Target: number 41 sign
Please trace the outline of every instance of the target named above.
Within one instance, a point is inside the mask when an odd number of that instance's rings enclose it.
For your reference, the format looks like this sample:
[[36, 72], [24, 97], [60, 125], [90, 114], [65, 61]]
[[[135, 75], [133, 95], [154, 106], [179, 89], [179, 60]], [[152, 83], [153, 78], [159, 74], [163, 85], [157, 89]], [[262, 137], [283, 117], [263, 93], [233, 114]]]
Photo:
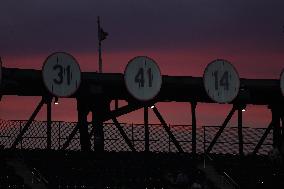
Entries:
[[146, 101], [152, 99], [159, 93], [161, 86], [162, 82], [162, 78], [159, 67], [158, 66], [154, 60], [148, 57], [144, 56], [139, 56], [130, 60], [127, 66], [126, 67], [124, 74], [124, 78], [126, 86], [127, 89], [130, 94], [135, 98], [142, 101]]
[[236, 70], [231, 63], [225, 60], [219, 59], [217, 59], [210, 63], [206, 68], [204, 72], [203, 78], [204, 84], [205, 89], [208, 95], [212, 100], [217, 102], [220, 103], [228, 103], [234, 100], [237, 95], [238, 95], [240, 84], [239, 76]]
[[76, 92], [79, 87], [81, 80], [81, 73], [79, 65], [74, 57], [69, 54], [62, 52], [58, 52], [50, 55], [46, 60], [43, 66], [42, 73], [44, 83], [48, 91], [54, 95], [60, 97], [66, 97], [70, 96]]

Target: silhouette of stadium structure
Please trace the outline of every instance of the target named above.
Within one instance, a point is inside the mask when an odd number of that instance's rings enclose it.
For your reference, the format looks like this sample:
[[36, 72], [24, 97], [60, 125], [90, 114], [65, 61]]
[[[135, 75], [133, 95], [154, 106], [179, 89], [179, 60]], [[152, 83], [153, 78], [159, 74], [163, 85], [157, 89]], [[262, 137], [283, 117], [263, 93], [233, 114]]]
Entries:
[[[128, 93], [125, 86], [123, 73], [99, 73], [83, 72], [81, 84], [78, 90], [70, 98], [75, 98], [77, 103], [78, 122], [51, 121], [51, 106], [54, 96], [47, 91], [42, 80], [42, 74], [40, 70], [10, 68], [2, 67], [2, 74], [1, 95], [34, 96], [43, 97], [28, 120], [0, 120], [0, 143], [1, 147], [0, 166], [0, 188], [201, 188], [275, 188], [284, 187], [284, 168], [281, 156], [284, 138], [283, 120], [284, 116], [284, 98], [280, 90], [279, 79], [240, 79], [240, 89], [237, 97], [230, 103], [232, 107], [222, 124], [215, 126], [209, 126], [197, 127], [196, 107], [200, 103], [215, 103], [208, 96], [203, 86], [203, 81], [202, 77], [178, 76], [162, 76], [163, 83], [159, 94], [151, 100], [143, 102], [137, 100]], [[169, 125], [154, 104], [158, 102], [188, 102], [191, 108], [192, 123], [188, 125]], [[242, 110], [248, 105], [266, 105], [271, 111], [271, 123], [265, 128], [259, 128], [243, 126]], [[144, 124], [119, 123], [117, 117], [142, 108], [144, 109]], [[35, 121], [36, 114], [46, 105], [47, 111], [47, 121]], [[110, 103], [114, 100], [125, 100], [129, 104], [110, 110]], [[157, 124], [148, 124], [148, 111], [153, 111], [161, 123]], [[235, 113], [238, 118], [238, 124], [234, 127], [227, 127], [228, 123]], [[92, 112], [92, 121], [88, 123], [87, 118], [88, 112]]]

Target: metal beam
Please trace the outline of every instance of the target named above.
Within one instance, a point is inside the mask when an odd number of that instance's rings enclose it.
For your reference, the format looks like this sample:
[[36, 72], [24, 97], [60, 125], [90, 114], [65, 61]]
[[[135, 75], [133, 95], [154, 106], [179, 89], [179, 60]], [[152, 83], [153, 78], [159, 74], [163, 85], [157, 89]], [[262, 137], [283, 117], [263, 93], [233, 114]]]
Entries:
[[282, 131], [282, 139], [284, 142], [284, 116], [281, 116], [281, 120], [282, 126], [281, 125]]
[[170, 141], [171, 139], [178, 150], [180, 152], [184, 152], [178, 141], [176, 139], [172, 132], [170, 130], [162, 116], [156, 107], [155, 106], [152, 108], [155, 114], [160, 121], [163, 127], [169, 136], [170, 137]]
[[112, 118], [114, 124], [119, 131], [122, 136], [124, 139], [126, 143], [133, 152], [136, 152], [136, 150], [130, 139], [129, 139], [127, 135], [116, 118], [114, 118], [116, 117]]
[[[280, 115], [282, 114], [280, 110], [282, 109], [281, 104], [279, 105], [280, 104], [275, 105], [275, 104], [273, 105], [269, 105], [269, 107], [271, 110], [272, 115], [272, 119], [270, 123], [265, 132], [256, 146], [253, 152], [254, 156], [256, 154], [263, 143], [267, 136], [271, 130], [272, 128], [273, 130], [273, 146], [275, 149], [275, 147], [279, 148], [281, 144], [280, 142], [281, 138], [280, 137], [281, 133], [280, 126], [280, 120], [282, 116]], [[282, 119], [282, 127], [283, 125], [283, 117]]]
[[273, 126], [273, 122], [271, 121], [264, 133], [262, 137], [261, 138], [253, 151], [253, 155], [257, 155], [256, 154], [260, 148], [267, 136], [271, 130]]
[[236, 107], [234, 105], [231, 110], [227, 116], [225, 120], [220, 128], [213, 139], [206, 151], [206, 153], [210, 153], [210, 152], [212, 149], [217, 140], [220, 136], [223, 131], [232, 117], [235, 111], [236, 111]]
[[276, 106], [271, 106], [272, 119], [273, 129], [273, 147], [276, 148], [280, 149], [281, 141], [281, 137], [280, 120], [280, 107]]
[[[188, 102], [189, 99], [194, 99], [198, 102], [207, 102], [214, 103], [208, 96], [203, 86], [203, 77], [179, 76], [170, 76], [162, 75], [163, 83], [163, 88], [157, 97], [160, 102], [176, 101], [179, 102]], [[102, 96], [112, 99], [127, 100], [133, 99], [125, 87], [123, 74], [119, 73], [105, 73], [83, 72], [82, 75], [82, 84], [78, 91], [69, 98], [87, 97], [92, 98], [97, 91], [93, 91], [94, 87], [102, 89]], [[3, 79], [1, 90], [1, 95], [35, 96], [43, 96], [48, 92], [42, 83], [41, 74], [40, 70], [9, 68], [3, 67], [2, 71]], [[243, 94], [239, 95], [232, 103], [245, 101], [246, 104], [258, 104], [267, 105], [267, 104], [284, 102], [284, 98], [279, 91], [279, 79], [248, 79], [240, 78], [240, 85], [245, 87], [249, 96], [248, 98], [242, 98]]]
[[22, 130], [18, 135], [12, 145], [11, 148], [12, 149], [16, 148], [16, 147], [20, 141], [21, 141], [23, 136], [28, 129], [30, 125], [40, 110], [44, 104], [45, 102], [44, 98], [42, 98], [35, 110], [32, 114], [28, 121], [27, 122]]
[[49, 99], [46, 103], [47, 107], [47, 144], [46, 148], [49, 149], [51, 149], [51, 144], [52, 142], [51, 137], [51, 133], [52, 127], [51, 129], [52, 124], [51, 115], [51, 107], [52, 97], [50, 101]]
[[102, 116], [103, 122], [104, 122], [109, 120], [113, 118], [113, 117], [117, 117], [121, 116], [125, 114], [127, 114], [133, 111], [135, 111], [139, 109], [145, 107], [143, 106], [148, 106], [148, 107], [156, 103], [158, 101], [156, 100], [157, 99], [146, 102], [129, 102], [128, 105], [123, 106], [115, 110], [111, 111], [107, 114]]
[[89, 135], [88, 130], [88, 125], [87, 116], [89, 112], [89, 110], [87, 107], [87, 102], [86, 102], [83, 100], [78, 100], [77, 98], [77, 103], [78, 121], [78, 127], [80, 135], [80, 139], [81, 149], [83, 151], [91, 151], [91, 144]]
[[116, 111], [119, 107], [119, 103], [118, 99], [116, 99], [114, 100], [115, 104], [115, 109]]
[[[103, 123], [100, 118], [101, 113], [98, 107], [98, 111], [97, 111], [93, 109], [92, 112], [92, 124], [94, 131], [94, 151], [99, 152], [101, 152], [100, 153], [104, 151], [104, 138]], [[90, 133], [89, 138], [90, 141], [92, 135]]]
[[242, 129], [243, 127], [242, 122], [243, 124], [242, 111], [243, 107], [238, 107], [238, 131], [239, 147], [239, 155], [244, 155], [243, 150], [243, 134]]
[[[154, 101], [148, 101], [148, 102], [141, 103], [143, 102], [135, 103], [129, 103], [129, 104], [112, 111], [109, 112], [109, 113], [102, 115], [103, 122], [108, 121], [108, 120], [113, 118], [114, 117], [118, 117], [125, 114], [132, 112], [144, 107], [145, 106], [149, 106], [154, 104], [156, 102]], [[94, 126], [90, 132], [90, 136], [92, 136], [94, 133]], [[74, 130], [76, 129], [75, 127]]]
[[[103, 122], [108, 121], [108, 120], [113, 118], [114, 117], [118, 117], [122, 115], [126, 114], [139, 109], [143, 107], [145, 106], [143, 105], [147, 105], [149, 106], [155, 103], [156, 102], [155, 100], [144, 103], [130, 103], [127, 105], [121, 107], [116, 110], [110, 111], [107, 115], [103, 115]], [[79, 127], [79, 125], [77, 124], [72, 131], [68, 137], [66, 141], [63, 145], [61, 149], [64, 150], [68, 147], [70, 143], [78, 131]], [[89, 136], [92, 136], [94, 133], [94, 126], [90, 132]]]
[[197, 103], [195, 102], [191, 102], [191, 106], [192, 120], [192, 153], [195, 154], [196, 154], [196, 129], [197, 128], [196, 123], [196, 107]]
[[148, 117], [148, 108], [146, 105], [144, 108], [144, 120], [145, 136], [145, 152], [149, 152], [149, 132]]
[[65, 150], [69, 145], [72, 140], [77, 133], [79, 129], [79, 123], [78, 121], [76, 125], [68, 137], [65, 143], [62, 145], [61, 150]]
[[88, 128], [87, 115], [89, 111], [88, 110], [85, 103], [87, 103], [80, 100], [77, 100], [77, 107], [78, 117], [78, 121], [75, 127], [70, 134], [67, 139], [65, 143], [62, 145], [61, 150], [63, 150], [67, 149], [67, 148], [74, 137], [77, 133], [79, 129], [80, 132], [80, 139], [81, 149], [84, 151], [90, 151], [91, 147], [91, 144], [89, 138]]

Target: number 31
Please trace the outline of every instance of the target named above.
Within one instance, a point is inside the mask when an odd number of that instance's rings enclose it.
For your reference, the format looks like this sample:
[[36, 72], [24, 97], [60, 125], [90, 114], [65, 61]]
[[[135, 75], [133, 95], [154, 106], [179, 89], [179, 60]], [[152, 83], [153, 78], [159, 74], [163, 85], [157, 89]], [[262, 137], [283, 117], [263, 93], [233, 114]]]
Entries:
[[[63, 77], [64, 79], [63, 73], [65, 72], [65, 68], [64, 70], [63, 66], [56, 64], [58, 65], [53, 66], [53, 70], [58, 70], [58, 75], [56, 76], [59, 76], [55, 79], [52, 80], [57, 84], [62, 84], [63, 82]], [[68, 65], [66, 69], [67, 85], [70, 85], [71, 75], [70, 69], [70, 65]]]

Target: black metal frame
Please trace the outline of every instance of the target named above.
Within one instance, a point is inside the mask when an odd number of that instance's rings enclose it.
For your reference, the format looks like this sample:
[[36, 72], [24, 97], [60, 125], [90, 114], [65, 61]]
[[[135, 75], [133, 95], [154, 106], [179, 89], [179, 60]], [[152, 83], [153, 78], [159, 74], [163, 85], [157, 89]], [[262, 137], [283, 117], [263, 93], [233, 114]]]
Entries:
[[11, 147], [11, 149], [14, 149], [21, 141], [24, 135], [28, 130], [31, 124], [45, 103], [47, 106], [47, 144], [46, 148], [49, 149], [51, 149], [51, 126], [52, 122], [51, 115], [51, 109], [52, 97], [50, 96], [46, 96], [44, 97], [43, 97], [28, 120], [23, 128], [16, 138]]
[[175, 137], [171, 131], [167, 124], [160, 113], [156, 107], [155, 105], [152, 109], [156, 116], [158, 118], [162, 125], [165, 130], [169, 136], [171, 141], [173, 142], [179, 152], [184, 152], [178, 141], [177, 141]]
[[216, 134], [209, 146], [206, 150], [205, 152], [207, 153], [211, 153], [210, 152], [212, 149], [217, 140], [220, 136], [227, 125], [229, 121], [230, 121], [236, 110], [236, 106], [233, 106], [231, 110], [224, 121], [222, 125]]
[[[283, 107], [274, 104], [269, 106], [271, 110], [272, 118], [271, 122], [255, 147], [252, 154], [257, 154], [261, 146], [271, 130], [273, 130], [273, 144], [274, 148], [280, 148], [284, 139], [283, 118], [284, 120], [283, 111]], [[90, 140], [96, 124], [95, 116], [93, 111], [93, 127], [90, 133], [88, 133], [88, 124], [87, 120], [88, 108], [78, 102], [78, 122], [76, 126], [69, 136], [67, 140], [63, 145], [61, 149], [63, 150], [67, 148], [72, 139], [76, 134], [79, 129], [80, 131], [80, 140], [82, 151], [89, 151], [91, 148], [91, 144]], [[33, 121], [45, 103], [47, 106], [47, 131], [46, 136], [47, 144], [46, 148], [51, 149], [52, 142], [51, 139], [51, 133], [52, 129], [51, 126], [52, 122], [51, 113], [51, 109], [52, 97], [43, 97], [29, 119], [19, 133], [12, 145], [11, 148], [16, 148]], [[237, 111], [238, 115], [238, 134], [239, 154], [244, 155], [243, 145], [244, 145], [243, 137], [242, 110], [246, 107], [242, 103], [237, 105], [234, 105], [208, 147], [204, 152], [209, 154], [212, 149], [228, 124], [235, 112]], [[154, 103], [153, 101], [145, 104], [141, 103], [128, 104], [128, 105], [117, 109], [110, 112], [110, 115], [116, 115], [118, 116], [140, 108], [144, 108], [144, 117], [145, 139], [145, 152], [150, 152], [149, 123], [148, 106]], [[151, 108], [156, 116], [158, 118], [169, 137], [179, 152], [184, 152], [181, 146], [168, 126], [163, 117], [158, 110], [156, 106], [151, 107]], [[192, 153], [196, 155], [196, 110], [197, 102], [191, 102], [192, 130]], [[136, 150], [133, 144], [119, 123], [116, 117], [112, 117], [111, 119], [130, 149], [135, 153]], [[109, 115], [105, 115], [104, 119], [108, 119]], [[101, 149], [103, 152], [103, 143]]]
[[[283, 124], [284, 119], [283, 114], [284, 116], [284, 108], [283, 104], [279, 103], [281, 104], [272, 104], [267, 107], [271, 109], [272, 118], [271, 121], [263, 135], [256, 146], [253, 152], [254, 156], [256, 154], [266, 138], [270, 131], [273, 130], [273, 147], [276, 148], [280, 149], [282, 144], [283, 145], [284, 145], [282, 141], [280, 140], [283, 140], [284, 142], [284, 127], [283, 129], [284, 122]], [[282, 122], [282, 133], [281, 130], [281, 126], [280, 122]]]

